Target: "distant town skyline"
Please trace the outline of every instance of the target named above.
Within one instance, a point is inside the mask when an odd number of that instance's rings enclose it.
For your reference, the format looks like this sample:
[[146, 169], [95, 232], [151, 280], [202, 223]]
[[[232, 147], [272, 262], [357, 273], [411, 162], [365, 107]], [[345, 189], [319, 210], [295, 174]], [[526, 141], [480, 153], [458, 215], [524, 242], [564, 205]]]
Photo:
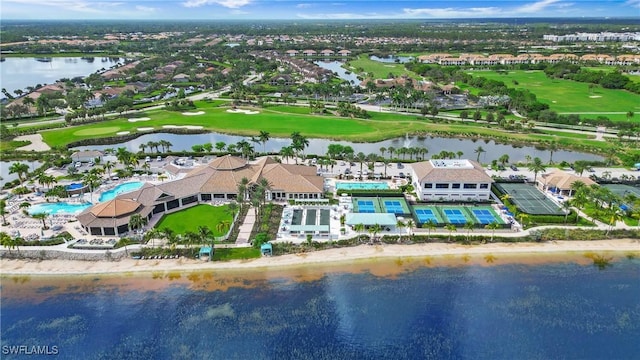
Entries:
[[539, 17], [640, 17], [640, 0], [593, 0], [487, 1], [479, 0], [457, 1], [401, 1], [325, 0], [301, 1], [280, 0], [112, 0], [2, 0], [2, 19], [112, 19], [187, 20], [191, 19], [248, 20], [256, 19], [271, 20], [306, 20], [405, 19], [429, 19]]

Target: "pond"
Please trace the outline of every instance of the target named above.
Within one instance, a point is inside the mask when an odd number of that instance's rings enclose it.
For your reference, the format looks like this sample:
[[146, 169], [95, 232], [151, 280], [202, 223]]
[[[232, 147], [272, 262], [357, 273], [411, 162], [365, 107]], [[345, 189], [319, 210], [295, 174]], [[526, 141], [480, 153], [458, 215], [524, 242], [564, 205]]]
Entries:
[[29, 165], [29, 172], [32, 172], [39, 168], [42, 164], [42, 162], [36, 161], [2, 161], [0, 164], [0, 187], [4, 186], [5, 183], [18, 179], [17, 173], [9, 173], [10, 168], [13, 164], [17, 162]]
[[386, 57], [380, 57], [373, 55], [374, 56], [370, 56], [370, 59], [374, 61], [385, 63], [401, 63], [401, 64], [413, 61], [415, 57], [405, 56], [398, 56], [390, 55]]
[[35, 58], [31, 57], [9, 57], [0, 63], [0, 77], [2, 80], [2, 87], [6, 89], [10, 92], [20, 89], [24, 91], [26, 87], [31, 86], [50, 84], [62, 78], [71, 78], [79, 76], [87, 76], [99, 70], [108, 69], [122, 62], [120, 58], [99, 57], [91, 58], [69, 57]]
[[336, 61], [329, 62], [325, 61], [317, 61], [313, 63], [322, 68], [332, 71], [337, 74], [338, 77], [342, 79], [347, 81], [353, 85], [358, 85], [361, 81], [355, 74], [342, 67], [344, 63]]
[[[463, 152], [462, 157], [476, 160], [477, 154], [473, 151], [480, 146], [487, 152], [481, 154], [480, 161], [484, 163], [489, 163], [503, 155], [508, 154], [511, 162], [525, 161], [527, 155], [532, 158], [539, 157], [545, 162], [549, 160], [549, 151], [538, 149], [532, 146], [517, 147], [509, 144], [499, 144], [492, 140], [479, 140], [436, 137], [425, 137], [408, 136], [370, 143], [357, 143], [345, 141], [336, 141], [324, 139], [309, 139], [309, 145], [305, 151], [306, 154], [313, 154], [322, 155], [326, 154], [329, 144], [338, 144], [351, 146], [355, 152], [372, 153], [380, 154], [380, 148], [425, 147], [429, 150], [427, 158], [442, 151]], [[235, 144], [243, 140], [250, 141], [249, 137], [222, 134], [218, 133], [196, 134], [185, 135], [154, 133], [139, 137], [124, 143], [108, 145], [94, 145], [77, 147], [72, 150], [103, 150], [109, 148], [126, 147], [129, 151], [136, 152], [140, 150], [139, 145], [152, 141], [166, 140], [172, 144], [171, 151], [191, 151], [191, 147], [195, 144], [200, 144], [222, 142], [226, 144]], [[571, 163], [578, 160], [603, 161], [603, 157], [592, 154], [561, 150], [553, 152], [553, 160], [557, 162], [566, 161]], [[291, 145], [291, 138], [271, 138], [265, 145], [265, 151], [273, 153], [279, 152], [285, 146]], [[256, 151], [262, 152], [263, 148], [261, 143], [252, 143]]]

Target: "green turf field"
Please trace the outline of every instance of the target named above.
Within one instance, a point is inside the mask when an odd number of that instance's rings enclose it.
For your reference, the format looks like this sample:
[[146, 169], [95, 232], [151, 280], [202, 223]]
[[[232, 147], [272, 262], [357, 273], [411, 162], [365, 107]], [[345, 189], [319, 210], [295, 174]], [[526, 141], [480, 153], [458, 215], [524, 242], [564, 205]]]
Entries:
[[404, 64], [394, 63], [383, 63], [369, 59], [368, 54], [364, 54], [355, 59], [349, 61], [344, 67], [351, 71], [357, 72], [358, 67], [364, 69], [364, 73], [359, 73], [362, 77], [369, 73], [373, 73], [375, 78], [383, 79], [388, 78], [390, 73], [397, 77], [403, 75], [407, 75], [412, 78], [417, 79], [422, 79], [419, 75], [409, 71], [405, 68]]
[[[549, 104], [550, 109], [560, 113], [573, 113], [580, 114], [584, 117], [590, 117], [594, 118], [600, 115], [605, 116], [612, 120], [619, 121], [626, 120], [627, 111], [640, 112], [640, 95], [631, 93], [623, 90], [606, 89], [599, 87], [589, 90], [589, 84], [567, 80], [547, 78], [543, 71], [529, 71], [519, 70], [517, 71], [509, 71], [507, 75], [492, 71], [466, 71], [471, 75], [504, 82], [507, 86], [522, 89], [527, 89], [536, 95], [539, 101]], [[640, 121], [637, 117], [634, 121]]]
[[176, 234], [183, 234], [188, 231], [197, 232], [199, 226], [207, 226], [213, 232], [214, 236], [220, 236], [225, 234], [218, 231], [216, 226], [223, 220], [231, 222], [232, 219], [230, 214], [227, 210], [227, 206], [214, 206], [202, 204], [190, 208], [166, 215], [157, 223], [155, 227], [161, 230], [168, 227], [175, 231]]

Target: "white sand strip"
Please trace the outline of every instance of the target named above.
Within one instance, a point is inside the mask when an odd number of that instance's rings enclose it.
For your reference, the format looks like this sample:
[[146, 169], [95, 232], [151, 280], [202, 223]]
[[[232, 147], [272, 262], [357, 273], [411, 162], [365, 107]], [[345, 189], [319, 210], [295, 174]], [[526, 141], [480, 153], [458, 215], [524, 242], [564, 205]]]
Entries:
[[356, 260], [391, 258], [402, 258], [439, 256], [443, 257], [460, 256], [482, 257], [491, 255], [497, 258], [497, 264], [511, 256], [516, 257], [516, 262], [521, 261], [521, 256], [546, 255], [572, 253], [580, 255], [590, 252], [625, 252], [640, 253], [640, 248], [637, 240], [628, 239], [618, 240], [584, 241], [554, 241], [539, 243], [492, 243], [481, 245], [467, 245], [440, 243], [405, 245], [382, 245], [374, 246], [364, 245], [348, 248], [339, 248], [307, 253], [223, 262], [207, 262], [189, 259], [151, 261], [127, 259], [116, 261], [92, 261], [48, 260], [41, 261], [0, 259], [0, 266], [4, 275], [11, 274], [33, 274], [52, 275], [89, 274], [158, 271], [185, 271], [203, 269], [255, 269], [263, 272], [265, 268], [290, 267], [301, 267], [316, 264], [347, 263], [352, 264]]
[[183, 112], [182, 115], [189, 116], [194, 116], [206, 114], [205, 113], [204, 111], [199, 111], [197, 112]]
[[138, 131], [149, 131], [155, 129], [152, 127], [140, 127], [142, 128], [137, 128]]
[[152, 120], [148, 117], [144, 117], [140, 118], [132, 118], [128, 119], [128, 122], [132, 122], [132, 123], [136, 122], [147, 121]]
[[24, 135], [16, 137], [14, 140], [19, 141], [30, 141], [31, 144], [18, 148], [16, 150], [28, 151], [47, 151], [51, 149], [43, 140], [41, 134], [33, 134], [29, 135]]
[[118, 132], [115, 134], [120, 135], [125, 135], [130, 134], [130, 131], [120, 131], [122, 132]]
[[229, 113], [240, 113], [250, 115], [257, 114], [261, 113], [258, 111], [254, 111], [243, 109], [229, 109], [225, 111]]

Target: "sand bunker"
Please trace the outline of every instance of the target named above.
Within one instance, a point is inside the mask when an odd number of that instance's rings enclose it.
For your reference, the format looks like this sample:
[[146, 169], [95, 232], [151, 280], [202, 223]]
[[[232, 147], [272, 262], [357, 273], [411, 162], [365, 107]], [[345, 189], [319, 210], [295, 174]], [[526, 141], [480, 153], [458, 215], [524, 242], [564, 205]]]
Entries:
[[395, 67], [397, 66], [395, 65], [384, 65], [384, 67], [396, 68]]
[[149, 131], [155, 129], [152, 127], [140, 127], [142, 128], [137, 128], [138, 131]]
[[593, 96], [589, 96], [589, 98], [600, 98], [603, 96], [595, 95], [591, 95]]
[[116, 135], [125, 135], [130, 134], [130, 131], [120, 131], [122, 132], [117, 132]]
[[241, 113], [249, 115], [257, 114], [261, 113], [258, 111], [254, 111], [242, 109], [228, 109], [227, 112], [232, 113]]
[[182, 128], [189, 129], [201, 129], [204, 127], [202, 126], [197, 126], [185, 125], [181, 126], [173, 125], [164, 125], [163, 128], [170, 129]]
[[203, 111], [199, 111], [197, 112], [184, 112], [181, 114], [187, 116], [191, 116], [202, 115], [206, 113]]
[[133, 122], [147, 121], [152, 120], [148, 117], [144, 117], [140, 118], [132, 118], [128, 119], [128, 123], [129, 122], [135, 123]]

